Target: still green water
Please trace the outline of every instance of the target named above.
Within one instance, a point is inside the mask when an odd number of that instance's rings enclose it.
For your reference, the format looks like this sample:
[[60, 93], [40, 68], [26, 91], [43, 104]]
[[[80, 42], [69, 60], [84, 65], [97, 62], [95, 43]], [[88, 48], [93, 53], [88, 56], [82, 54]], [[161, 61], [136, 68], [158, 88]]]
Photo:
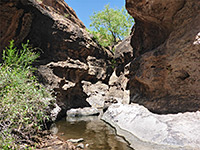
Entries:
[[83, 138], [85, 142], [81, 142], [85, 145], [88, 144], [90, 145], [84, 150], [133, 150], [133, 149], [129, 147], [128, 143], [121, 137], [120, 137], [115, 134], [115, 130], [112, 127], [96, 117], [97, 116], [92, 116], [88, 117], [74, 118], [69, 118], [63, 119], [57, 122], [52, 128], [52, 132], [53, 132], [58, 136], [64, 140], [72, 139], [76, 139]]

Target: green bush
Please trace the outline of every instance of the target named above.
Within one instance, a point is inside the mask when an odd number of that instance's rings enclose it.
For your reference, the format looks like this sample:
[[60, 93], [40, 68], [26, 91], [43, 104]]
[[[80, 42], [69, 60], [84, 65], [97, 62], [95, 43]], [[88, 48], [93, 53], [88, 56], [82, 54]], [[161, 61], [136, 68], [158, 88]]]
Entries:
[[46, 111], [49, 103], [49, 99], [53, 99], [50, 93], [43, 88], [37, 81], [36, 78], [33, 74], [34, 68], [30, 65], [38, 58], [39, 54], [35, 53], [28, 43], [22, 45], [22, 50], [17, 49], [14, 45], [14, 41], [11, 41], [9, 46], [3, 52], [3, 62], [0, 66], [0, 144], [1, 142], [0, 149], [10, 149], [16, 148], [17, 144], [26, 143], [30, 144], [32, 136], [36, 134], [38, 130], [44, 129], [44, 119], [48, 119], [47, 113]]

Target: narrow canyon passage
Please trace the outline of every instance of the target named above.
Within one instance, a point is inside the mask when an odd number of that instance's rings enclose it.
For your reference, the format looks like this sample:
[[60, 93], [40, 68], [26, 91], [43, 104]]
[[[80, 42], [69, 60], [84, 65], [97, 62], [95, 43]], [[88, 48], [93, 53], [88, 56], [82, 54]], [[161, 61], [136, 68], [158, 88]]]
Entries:
[[[82, 108], [87, 107], [104, 110], [105, 120], [115, 128], [117, 133], [125, 137], [132, 147], [137, 150], [148, 150], [149, 145], [151, 149], [160, 150], [199, 150], [200, 148], [200, 77], [200, 0], [125, 0], [128, 13], [136, 20], [129, 36], [114, 46], [114, 52], [108, 47], [101, 46], [87, 30], [84, 24], [77, 16], [75, 11], [63, 0], [0, 0], [0, 63], [2, 60], [3, 49], [8, 45], [10, 40], [14, 39], [16, 47], [19, 47], [28, 40], [33, 48], [37, 48], [41, 54], [37, 62], [33, 63], [37, 69], [36, 74], [40, 84], [46, 89], [55, 97], [47, 107], [49, 116], [53, 122], [60, 119], [52, 129], [61, 138], [67, 140], [70, 138], [85, 138], [85, 145], [89, 144], [89, 148], [97, 150], [129, 150], [130, 148], [127, 143], [117, 136], [114, 130], [110, 126], [98, 119], [80, 120], [65, 120], [66, 112], [73, 108]], [[142, 148], [138, 146], [137, 141], [141, 141]], [[27, 140], [32, 140], [31, 137], [26, 136]], [[37, 101], [45, 102], [46, 98]], [[123, 130], [119, 129], [119, 125]]]

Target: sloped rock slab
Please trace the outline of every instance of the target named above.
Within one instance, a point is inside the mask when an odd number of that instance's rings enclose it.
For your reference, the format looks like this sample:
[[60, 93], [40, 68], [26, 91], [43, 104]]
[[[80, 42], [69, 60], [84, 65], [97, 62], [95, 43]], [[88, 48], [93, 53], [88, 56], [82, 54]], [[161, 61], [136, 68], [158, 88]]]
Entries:
[[190, 112], [175, 114], [162, 115], [154, 114], [149, 111], [144, 107], [137, 104], [126, 105], [113, 104], [107, 110], [102, 117], [102, 119], [110, 124], [116, 128], [118, 134], [123, 136], [130, 142], [131, 146], [136, 150], [178, 150], [200, 150], [200, 111], [194, 112]]

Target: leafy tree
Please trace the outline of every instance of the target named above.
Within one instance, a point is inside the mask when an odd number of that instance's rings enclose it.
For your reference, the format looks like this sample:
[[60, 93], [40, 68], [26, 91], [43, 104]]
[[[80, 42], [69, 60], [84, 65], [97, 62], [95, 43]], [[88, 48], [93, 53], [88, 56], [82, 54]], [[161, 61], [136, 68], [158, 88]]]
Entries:
[[105, 7], [102, 11], [96, 12], [95, 11], [91, 17], [90, 15], [90, 20], [91, 20], [89, 32], [93, 34], [95, 39], [99, 42], [99, 44], [105, 47], [108, 46], [110, 46], [117, 43], [118, 41], [123, 39], [127, 36], [129, 35], [132, 24], [133, 26], [134, 20], [130, 15], [129, 15], [124, 7], [121, 9], [116, 9], [110, 8], [109, 4], [107, 5], [105, 5]]

